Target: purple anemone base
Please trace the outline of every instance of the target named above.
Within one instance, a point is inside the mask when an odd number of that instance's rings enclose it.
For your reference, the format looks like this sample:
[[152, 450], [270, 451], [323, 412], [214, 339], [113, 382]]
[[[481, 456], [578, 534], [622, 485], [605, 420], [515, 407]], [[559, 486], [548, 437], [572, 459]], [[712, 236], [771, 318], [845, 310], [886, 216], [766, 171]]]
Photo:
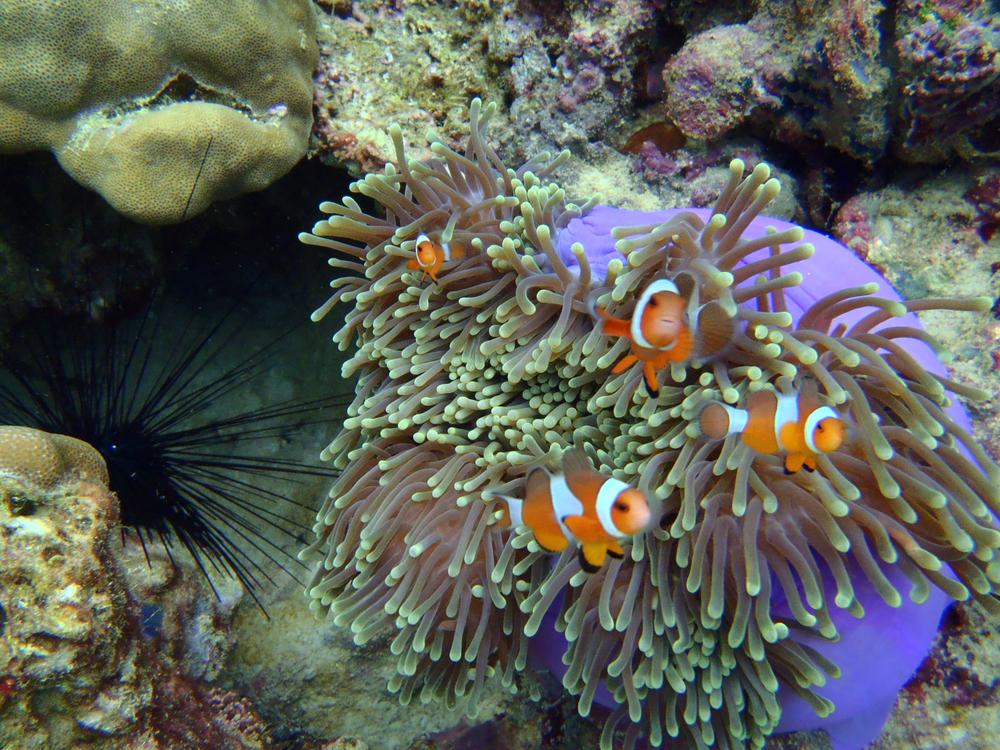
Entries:
[[[859, 750], [879, 736], [901, 688], [917, 669], [933, 644], [943, 611], [952, 600], [934, 587], [928, 600], [919, 605], [908, 598], [909, 582], [895, 566], [880, 564], [887, 578], [904, 594], [902, 606], [894, 609], [885, 603], [859, 569], [852, 577], [857, 598], [864, 608], [865, 616], [858, 620], [844, 610], [833, 608], [830, 614], [841, 636], [835, 644], [795, 632], [791, 637], [811, 645], [840, 667], [843, 675], [814, 690], [834, 702], [836, 709], [828, 718], [819, 718], [808, 704], [790, 690], [782, 688], [779, 694], [783, 712], [777, 732], [791, 732], [822, 728], [829, 733], [835, 750]], [[806, 230], [804, 240], [817, 248], [813, 258], [793, 265], [804, 277], [801, 285], [784, 291], [789, 310], [796, 322], [814, 302], [840, 289], [876, 282], [879, 286], [878, 296], [895, 300], [902, 299], [885, 278], [841, 244], [817, 232]], [[682, 211], [695, 213], [707, 222], [711, 215], [710, 209], [673, 209], [653, 212], [631, 211], [598, 205], [585, 216], [571, 221], [559, 234], [557, 249], [569, 267], [579, 266], [570, 248], [576, 242], [583, 243], [594, 277], [602, 279], [612, 258], [625, 259], [615, 248], [612, 228], [663, 223]], [[533, 650], [538, 662], [560, 677], [567, 671], [560, 658], [564, 650], [563, 636], [553, 626], [562, 601], [556, 601], [536, 637]], [[931, 349], [917, 340], [900, 340], [928, 370], [945, 376], [945, 368]], [[749, 238], [763, 235], [769, 225], [780, 231], [794, 226], [782, 220], [762, 216], [755, 219], [742, 236]], [[957, 403], [949, 409], [950, 416], [967, 429], [971, 429], [967, 414]], [[597, 694], [597, 701], [612, 708], [617, 704], [603, 685]], [[910, 314], [890, 324], [921, 327], [916, 315]], [[868, 312], [859, 309], [837, 319], [850, 325]], [[777, 615], [792, 618], [787, 606], [776, 598], [773, 609]], [[825, 576], [830, 602], [836, 598], [831, 576]], [[745, 263], [762, 256], [754, 253]]]

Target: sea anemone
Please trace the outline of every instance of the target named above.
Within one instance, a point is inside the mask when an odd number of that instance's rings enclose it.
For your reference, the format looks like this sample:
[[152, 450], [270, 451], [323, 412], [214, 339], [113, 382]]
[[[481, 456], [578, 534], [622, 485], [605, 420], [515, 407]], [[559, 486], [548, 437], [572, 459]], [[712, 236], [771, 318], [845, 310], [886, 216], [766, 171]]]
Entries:
[[[384, 207], [385, 216], [368, 215], [354, 199], [320, 205], [330, 215], [300, 240], [336, 251], [334, 296], [312, 316], [319, 320], [338, 302], [354, 303], [334, 341], [358, 349], [343, 370], [359, 384], [343, 430], [322, 454], [344, 470], [317, 517], [315, 542], [299, 555], [315, 569], [307, 590], [313, 610], [353, 629], [359, 643], [391, 630], [399, 674], [390, 684], [405, 700], [441, 698], [474, 714], [484, 678], [497, 671], [511, 690], [547, 611], [562, 601], [555, 627], [565, 635], [565, 687], [578, 696], [582, 715], [606, 685], [616, 704], [601, 745], [609, 748], [616, 727], [627, 715], [626, 748], [645, 735], [654, 746], [680, 735], [698, 747], [761, 747], [782, 716], [779, 686], [796, 694], [824, 718], [835, 709], [817, 690], [839, 667], [810, 643], [837, 639], [839, 609], [863, 618], [860, 579], [892, 607], [902, 602], [885, 569], [901, 570], [917, 603], [928, 598], [932, 584], [958, 600], [974, 597], [995, 612], [1000, 471], [949, 411], [949, 392], [969, 399], [986, 396], [923, 367], [914, 348], [946, 353], [907, 313], [928, 309], [985, 310], [990, 300], [904, 302], [875, 296], [872, 284], [834, 290], [792, 315], [790, 297], [804, 276], [785, 267], [808, 263], [816, 252], [799, 227], [748, 232], [781, 187], [763, 164], [744, 177], [743, 162], [733, 161], [729, 181], [711, 212], [684, 211], [608, 225], [614, 210], [569, 202], [547, 175], [568, 156], [543, 154], [514, 171], [485, 142], [484, 129], [494, 110], [474, 100], [465, 154], [432, 141], [432, 160], [407, 162], [398, 127], [390, 129], [399, 165], [350, 186]], [[525, 529], [504, 529], [501, 494], [518, 496], [531, 468], [554, 465], [570, 446], [583, 447], [601, 470], [638, 487], [657, 503], [658, 525], [634, 539], [630, 553], [591, 576], [582, 571], [573, 548], [550, 561]], [[843, 448], [820, 458], [818, 471], [786, 475], [781, 457], [758, 454], [736, 438], [714, 441], [701, 434], [697, 417], [710, 400], [736, 404], [763, 387], [794, 393], [808, 379], [851, 428]], [[609, 376], [629, 343], [603, 334], [595, 306], [626, 319], [650, 280], [673, 279], [687, 301], [687, 317], [700, 336], [694, 358], [661, 371], [658, 398], [645, 394], [640, 366]], [[462, 242], [470, 252], [442, 270], [438, 284], [424, 284], [406, 267], [420, 232]], [[617, 240], [610, 258], [608, 242], [575, 241], [603, 233]]]

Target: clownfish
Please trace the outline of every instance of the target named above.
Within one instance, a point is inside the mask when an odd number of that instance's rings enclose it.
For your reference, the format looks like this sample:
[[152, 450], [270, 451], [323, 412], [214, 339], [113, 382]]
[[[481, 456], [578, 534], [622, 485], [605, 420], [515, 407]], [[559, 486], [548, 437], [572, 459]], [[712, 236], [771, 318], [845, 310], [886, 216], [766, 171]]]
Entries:
[[694, 349], [694, 341], [691, 330], [685, 321], [685, 308], [687, 303], [674, 282], [666, 279], [657, 279], [646, 286], [634, 308], [630, 322], [611, 317], [602, 307], [596, 310], [604, 320], [603, 334], [626, 338], [631, 342], [631, 353], [618, 362], [612, 370], [613, 374], [621, 373], [639, 361], [643, 362], [644, 380], [653, 398], [658, 395], [657, 373], [672, 363], [683, 363], [691, 357]]
[[501, 496], [507, 504], [506, 519], [511, 528], [523, 525], [530, 527], [536, 540], [544, 550], [554, 553], [563, 552], [572, 541], [580, 543], [579, 558], [581, 567], [588, 573], [598, 572], [608, 555], [620, 559], [625, 555], [620, 542], [648, 528], [651, 518], [651, 510], [643, 493], [616, 479], [605, 476], [596, 471], [583, 449], [573, 448], [562, 456], [562, 473], [552, 474], [541, 468], [533, 470], [527, 477], [524, 501]]
[[808, 383], [795, 395], [782, 395], [770, 390], [758, 391], [747, 397], [744, 408], [737, 408], [718, 402], [711, 403], [702, 410], [700, 417], [701, 428], [704, 434], [713, 439], [722, 439], [729, 435], [739, 433], [745, 444], [754, 450], [766, 454], [788, 453], [785, 459], [785, 472], [791, 474], [804, 467], [811, 472], [817, 468], [816, 456], [838, 450], [846, 438], [846, 424], [833, 408], [822, 404], [815, 383]]
[[437, 284], [437, 275], [445, 262], [462, 259], [464, 255], [464, 246], [460, 243], [443, 243], [430, 239], [428, 235], [422, 233], [417, 238], [415, 244], [415, 257], [408, 262], [407, 267], [413, 270], [422, 270], [421, 283], [425, 280], [426, 276], [430, 275], [433, 281]]

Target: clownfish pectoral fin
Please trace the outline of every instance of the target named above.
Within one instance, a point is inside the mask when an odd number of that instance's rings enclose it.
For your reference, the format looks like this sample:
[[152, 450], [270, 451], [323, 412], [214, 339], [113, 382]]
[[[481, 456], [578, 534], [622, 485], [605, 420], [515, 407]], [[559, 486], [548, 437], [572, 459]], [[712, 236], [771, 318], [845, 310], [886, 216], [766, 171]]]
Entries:
[[604, 320], [602, 334], [631, 339], [630, 322], [617, 319], [611, 317], [602, 309], [598, 307], [598, 311]]
[[563, 517], [562, 521], [575, 537], [586, 544], [588, 540], [604, 537], [605, 533], [603, 527], [598, 519], [580, 515], [572, 515]]
[[643, 368], [644, 376], [644, 381], [650, 396], [655, 399], [659, 397], [659, 384], [658, 384], [656, 371], [651, 362], [644, 362]]
[[639, 361], [638, 357], [630, 354], [626, 356], [620, 361], [615, 366], [612, 370], [612, 374], [618, 374], [626, 370]]
[[579, 561], [582, 569], [586, 572], [591, 574], [596, 573], [600, 570], [604, 563], [607, 555], [607, 548], [605, 544], [601, 542], [595, 542], [581, 545], [579, 552]]
[[414, 258], [407, 262], [407, 268], [414, 270], [418, 270], [420, 267], [419, 261]]
[[806, 459], [802, 454], [792, 453], [785, 458], [785, 474], [793, 474], [802, 469]]
[[687, 362], [691, 357], [694, 351], [694, 340], [690, 331], [687, 326], [682, 326], [674, 345], [671, 349], [666, 352], [667, 357], [667, 361], [680, 364]]
[[607, 554], [612, 557], [616, 559], [623, 559], [625, 555], [624, 550], [617, 542], [612, 542], [607, 545]]

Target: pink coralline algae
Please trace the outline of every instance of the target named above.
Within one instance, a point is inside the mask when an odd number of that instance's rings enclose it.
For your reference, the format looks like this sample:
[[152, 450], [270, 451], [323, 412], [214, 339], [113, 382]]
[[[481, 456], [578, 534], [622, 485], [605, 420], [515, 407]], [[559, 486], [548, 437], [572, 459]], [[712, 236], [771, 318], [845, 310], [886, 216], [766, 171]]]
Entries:
[[743, 122], [758, 104], [767, 104], [773, 108], [780, 107], [780, 100], [767, 91], [764, 77], [769, 66], [769, 59], [777, 52], [777, 44], [747, 25], [728, 25], [714, 28], [697, 36], [686, 44], [662, 72], [668, 91], [666, 106], [668, 115], [687, 136], [702, 139], [710, 139], [720, 136]]
[[855, 196], [845, 203], [836, 216], [833, 228], [833, 234], [840, 242], [852, 250], [863, 260], [867, 260], [869, 253], [869, 244], [872, 238], [872, 229], [867, 208], [863, 205], [861, 196]]
[[817, 139], [868, 162], [881, 156], [889, 140], [888, 93], [889, 72], [882, 58], [878, 21], [881, 5], [860, 0], [845, 0], [819, 13], [806, 13], [790, 5], [764, 4], [748, 23], [714, 27], [690, 39], [670, 61], [663, 72], [667, 90], [666, 112], [687, 136], [708, 139], [718, 138], [745, 121], [777, 129], [780, 138], [803, 149]]
[[990, 241], [1000, 228], [1000, 171], [977, 176], [973, 187], [968, 190], [964, 196], [976, 209], [978, 216], [978, 232], [984, 241]]
[[996, 121], [1000, 110], [1000, 19], [995, 4], [987, 0], [946, 0], [935, 2], [924, 0], [906, 0], [897, 9], [897, 39], [895, 47], [899, 57], [900, 78], [905, 82], [900, 100], [897, 150], [909, 161], [939, 161], [955, 153], [968, 160], [1000, 150]]
[[991, 0], [907, 0], [897, 5], [894, 27], [887, 19], [885, 3], [869, 0], [843, 0], [824, 6], [821, 12], [807, 12], [800, 4], [762, 3], [756, 15], [744, 24], [716, 26], [689, 39], [664, 68], [667, 113], [686, 135], [704, 139], [719, 138], [744, 122], [772, 130], [780, 140], [800, 150], [812, 149], [817, 141], [867, 162], [878, 160], [891, 145], [895, 153], [909, 162], [940, 162], [954, 155], [970, 160], [1000, 152], [1000, 139], [995, 123], [1000, 107], [1000, 16]]

